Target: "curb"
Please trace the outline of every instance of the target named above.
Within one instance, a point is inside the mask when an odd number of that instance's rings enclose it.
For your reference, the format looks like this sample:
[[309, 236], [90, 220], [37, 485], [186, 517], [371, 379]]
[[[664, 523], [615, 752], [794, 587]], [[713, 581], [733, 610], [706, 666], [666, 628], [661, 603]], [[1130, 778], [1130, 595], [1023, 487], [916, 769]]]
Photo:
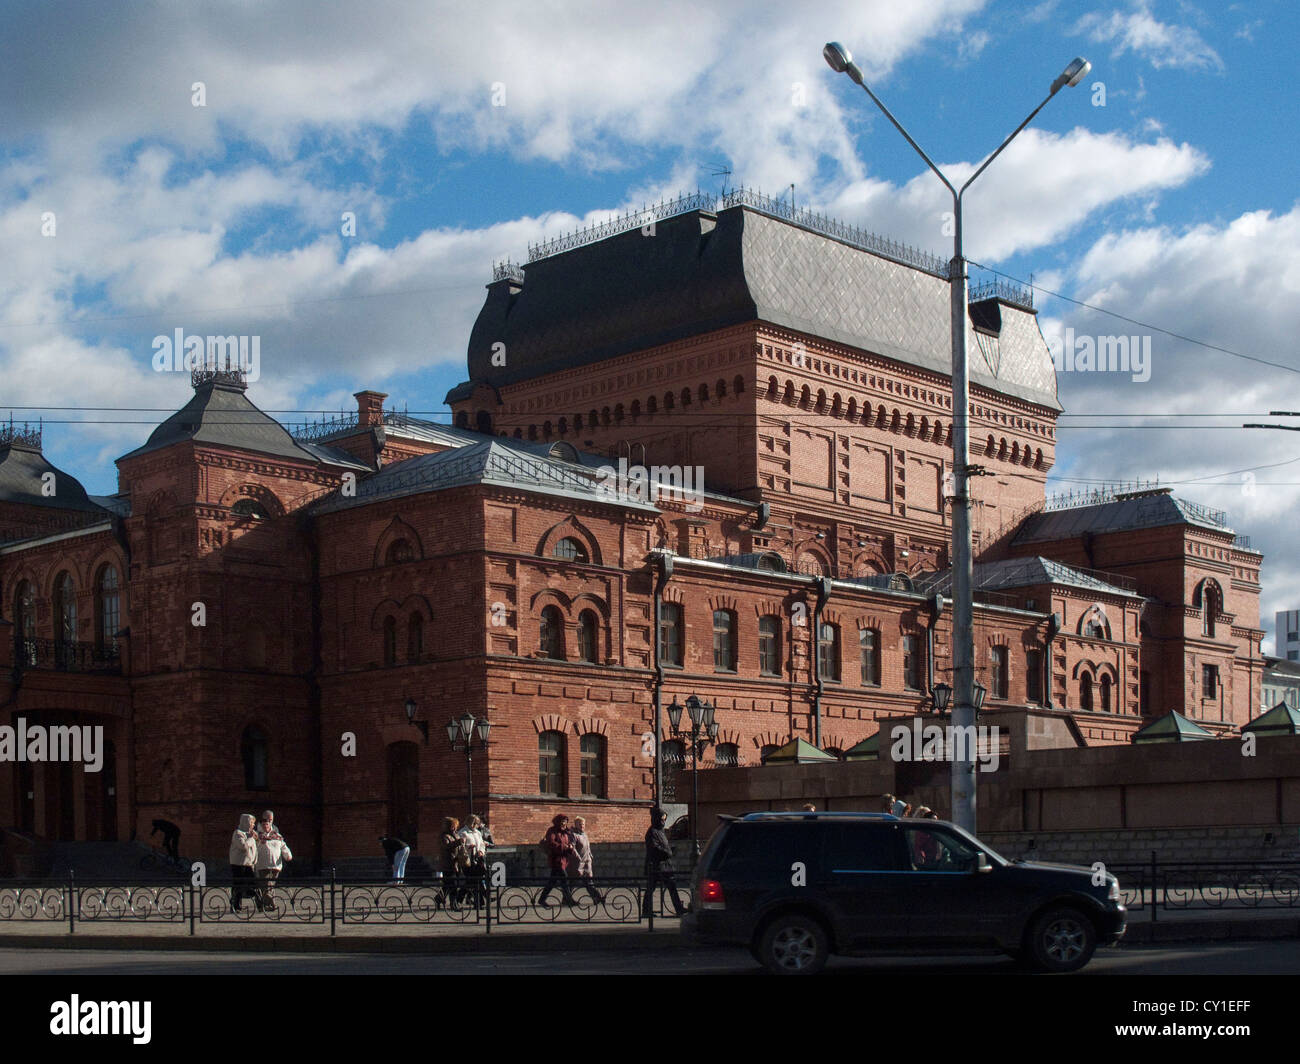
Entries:
[[663, 951], [687, 948], [677, 929], [651, 932], [642, 928], [625, 932], [574, 933], [535, 932], [525, 933], [495, 932], [491, 934], [384, 937], [368, 936], [289, 938], [254, 936], [207, 938], [196, 936], [163, 937], [126, 935], [0, 935], [0, 951], [13, 949], [120, 950], [212, 952], [348, 953], [450, 954], [455, 953], [533, 953], [592, 950]]
[[1177, 920], [1165, 923], [1145, 921], [1139, 924], [1129, 924], [1120, 946], [1135, 945], [1139, 946], [1183, 942], [1221, 942], [1300, 937], [1300, 915], [1293, 916], [1238, 919], [1218, 919]]

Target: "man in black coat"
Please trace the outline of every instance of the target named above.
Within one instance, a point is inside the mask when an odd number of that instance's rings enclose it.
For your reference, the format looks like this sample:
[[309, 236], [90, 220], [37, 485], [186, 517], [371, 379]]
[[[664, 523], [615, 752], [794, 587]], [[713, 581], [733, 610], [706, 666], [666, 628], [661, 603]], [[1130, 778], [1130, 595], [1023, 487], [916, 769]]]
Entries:
[[656, 887], [662, 887], [667, 890], [677, 916], [683, 915], [684, 907], [676, 885], [671, 862], [673, 851], [664, 829], [667, 817], [663, 809], [656, 807], [651, 812], [651, 825], [645, 836], [647, 886], [642, 907], [642, 916], [651, 916], [653, 893]]

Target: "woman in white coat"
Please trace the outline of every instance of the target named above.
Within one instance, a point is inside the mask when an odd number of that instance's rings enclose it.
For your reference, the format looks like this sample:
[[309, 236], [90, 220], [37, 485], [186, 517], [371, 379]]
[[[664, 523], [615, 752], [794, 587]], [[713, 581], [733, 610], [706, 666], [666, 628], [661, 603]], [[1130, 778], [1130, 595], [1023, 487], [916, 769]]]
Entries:
[[244, 898], [255, 898], [254, 873], [258, 846], [254, 815], [244, 813], [240, 818], [239, 826], [232, 834], [229, 856], [233, 884], [230, 899], [232, 912], [240, 912]]

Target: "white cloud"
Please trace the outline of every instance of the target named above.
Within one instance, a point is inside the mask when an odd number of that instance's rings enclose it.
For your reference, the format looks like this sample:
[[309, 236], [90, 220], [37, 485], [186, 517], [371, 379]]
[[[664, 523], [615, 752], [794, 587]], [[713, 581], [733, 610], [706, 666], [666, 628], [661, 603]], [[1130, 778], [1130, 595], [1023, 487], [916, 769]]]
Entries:
[[1145, 0], [1140, 0], [1130, 12], [1113, 11], [1108, 15], [1093, 13], [1086, 15], [1075, 24], [1074, 32], [1087, 34], [1092, 41], [1115, 44], [1112, 55], [1117, 57], [1129, 51], [1146, 59], [1157, 69], [1166, 67], [1221, 70], [1225, 67], [1220, 56], [1194, 29], [1162, 22], [1155, 18]]

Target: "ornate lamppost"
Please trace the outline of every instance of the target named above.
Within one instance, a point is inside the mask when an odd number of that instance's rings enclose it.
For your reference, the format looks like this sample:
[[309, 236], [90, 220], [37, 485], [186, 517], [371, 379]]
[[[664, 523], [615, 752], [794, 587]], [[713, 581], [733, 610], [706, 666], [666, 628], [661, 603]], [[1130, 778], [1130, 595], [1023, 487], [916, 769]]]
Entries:
[[700, 854], [698, 831], [698, 766], [699, 754], [717, 741], [719, 727], [715, 719], [715, 707], [693, 694], [687, 698], [685, 707], [690, 719], [690, 729], [685, 731], [681, 729], [683, 706], [675, 701], [667, 708], [674, 737], [681, 741], [689, 741], [692, 760], [692, 801], [691, 826], [694, 854], [697, 859]]
[[487, 748], [491, 724], [487, 717], [475, 718], [473, 714], [467, 711], [461, 718], [449, 720], [446, 730], [452, 750], [456, 752], [464, 751], [466, 760], [468, 813], [473, 814], [472, 763], [472, 755], [475, 748], [483, 749]]

